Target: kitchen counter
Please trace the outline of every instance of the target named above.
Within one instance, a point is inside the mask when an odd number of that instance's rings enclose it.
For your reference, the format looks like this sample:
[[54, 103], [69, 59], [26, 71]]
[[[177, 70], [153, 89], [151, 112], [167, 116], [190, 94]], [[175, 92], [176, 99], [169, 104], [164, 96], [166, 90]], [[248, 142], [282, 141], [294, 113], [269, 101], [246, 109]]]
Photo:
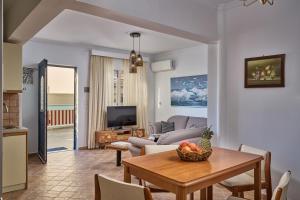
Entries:
[[5, 137], [13, 135], [23, 135], [23, 134], [28, 132], [28, 129], [25, 127], [21, 127], [19, 128], [14, 128], [6, 129], [2, 129], [3, 135], [3, 137]]
[[2, 169], [3, 173], [2, 180], [2, 190], [4, 193], [19, 190], [26, 189], [28, 181], [28, 140], [27, 142], [28, 134], [28, 129], [24, 127], [18, 128], [12, 128], [2, 129], [3, 133], [3, 143], [2, 147], [3, 155], [3, 164]]

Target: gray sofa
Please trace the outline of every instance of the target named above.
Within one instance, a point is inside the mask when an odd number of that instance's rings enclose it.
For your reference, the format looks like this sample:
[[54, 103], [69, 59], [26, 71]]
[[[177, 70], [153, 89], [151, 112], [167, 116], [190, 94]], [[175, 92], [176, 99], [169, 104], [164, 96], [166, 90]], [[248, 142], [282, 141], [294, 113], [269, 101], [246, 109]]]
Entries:
[[[133, 137], [131, 137], [127, 140], [132, 144], [129, 147], [129, 151], [131, 152], [132, 156], [136, 156], [140, 155], [141, 148], [142, 148], [146, 145], [159, 145], [178, 144], [183, 140], [187, 140], [191, 142], [197, 143], [198, 142], [203, 131], [207, 126], [207, 118], [195, 117], [176, 115], [171, 117], [166, 121], [170, 122], [174, 122], [175, 130], [170, 132], [165, 133], [161, 133], [161, 126], [160, 122], [156, 122], [149, 125], [149, 139]], [[159, 135], [159, 138], [155, 143], [153, 139], [155, 134], [155, 136]]]

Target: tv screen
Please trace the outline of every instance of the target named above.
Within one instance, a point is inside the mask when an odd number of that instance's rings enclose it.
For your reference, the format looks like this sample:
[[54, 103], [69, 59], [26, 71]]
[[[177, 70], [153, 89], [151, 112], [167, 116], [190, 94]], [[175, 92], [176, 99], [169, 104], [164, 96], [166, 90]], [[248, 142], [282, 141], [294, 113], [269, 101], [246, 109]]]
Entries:
[[136, 106], [108, 106], [107, 109], [107, 127], [118, 127], [135, 125], [137, 124], [136, 113]]

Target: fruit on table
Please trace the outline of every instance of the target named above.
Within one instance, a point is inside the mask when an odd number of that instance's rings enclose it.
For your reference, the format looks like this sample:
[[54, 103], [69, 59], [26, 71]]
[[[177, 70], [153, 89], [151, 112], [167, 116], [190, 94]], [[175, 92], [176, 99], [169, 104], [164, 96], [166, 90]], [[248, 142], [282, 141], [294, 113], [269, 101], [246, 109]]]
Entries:
[[203, 153], [204, 149], [200, 147], [196, 144], [185, 141], [184, 141], [180, 143], [179, 150], [183, 153], [188, 153], [195, 152], [200, 154]]
[[199, 144], [199, 146], [200, 146], [204, 149], [206, 150], [210, 150], [211, 148], [211, 141], [210, 141], [214, 133], [213, 132], [211, 129], [211, 127], [207, 128], [203, 131]]

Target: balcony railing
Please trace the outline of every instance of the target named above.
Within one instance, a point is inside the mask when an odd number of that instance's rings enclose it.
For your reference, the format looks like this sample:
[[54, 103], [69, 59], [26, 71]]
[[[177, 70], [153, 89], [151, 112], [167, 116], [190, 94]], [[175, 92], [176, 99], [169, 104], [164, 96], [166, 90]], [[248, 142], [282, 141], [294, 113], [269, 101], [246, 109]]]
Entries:
[[47, 113], [48, 117], [48, 121], [47, 125], [50, 127], [70, 126], [74, 125], [74, 106], [72, 105], [48, 105], [48, 109]]

